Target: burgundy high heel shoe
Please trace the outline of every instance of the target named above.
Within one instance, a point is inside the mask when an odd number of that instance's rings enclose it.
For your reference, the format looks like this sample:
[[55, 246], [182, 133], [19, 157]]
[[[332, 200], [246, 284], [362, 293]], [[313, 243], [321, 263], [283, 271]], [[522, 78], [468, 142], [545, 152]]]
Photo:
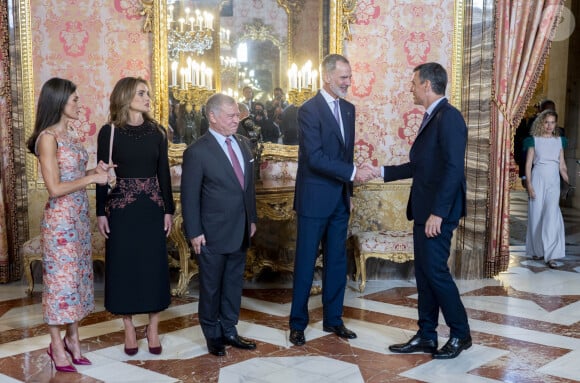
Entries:
[[85, 357], [81, 355], [80, 359], [75, 359], [73, 354], [71, 350], [69, 348], [66, 342], [66, 337], [63, 337], [63, 342], [65, 351], [70, 355], [72, 360], [73, 364], [80, 365], [92, 365], [91, 361], [89, 360]]
[[51, 365], [54, 365], [56, 370], [60, 372], [77, 372], [77, 370], [73, 365], [59, 366], [56, 363], [53, 356], [52, 351], [52, 345], [50, 344], [48, 350], [47, 348], [47, 353], [51, 359]]
[[[162, 353], [162, 346], [160, 343], [160, 346], [152, 347], [148, 345], [149, 352], [152, 354], [159, 355]], [[145, 332], [148, 343], [149, 345], [148, 330], [148, 325], [145, 329]]]
[[132, 356], [134, 356], [138, 351], [138, 347], [136, 347], [128, 348], [125, 344], [124, 349], [124, 351], [127, 355]]

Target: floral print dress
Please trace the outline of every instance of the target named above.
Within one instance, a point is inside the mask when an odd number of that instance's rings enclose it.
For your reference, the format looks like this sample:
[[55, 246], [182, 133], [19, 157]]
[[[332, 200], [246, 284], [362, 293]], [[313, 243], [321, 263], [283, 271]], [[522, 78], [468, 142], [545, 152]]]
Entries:
[[[43, 257], [43, 293], [42, 300], [44, 321], [50, 325], [66, 324], [76, 322], [88, 315], [94, 308], [94, 295], [91, 238], [89, 214], [89, 204], [86, 190], [83, 189], [60, 197], [50, 197], [45, 206], [41, 227], [41, 246]], [[49, 134], [54, 136], [57, 142], [57, 159], [61, 182], [72, 181], [85, 176], [88, 154], [78, 139], [71, 134], [58, 134], [45, 130], [42, 134]]]

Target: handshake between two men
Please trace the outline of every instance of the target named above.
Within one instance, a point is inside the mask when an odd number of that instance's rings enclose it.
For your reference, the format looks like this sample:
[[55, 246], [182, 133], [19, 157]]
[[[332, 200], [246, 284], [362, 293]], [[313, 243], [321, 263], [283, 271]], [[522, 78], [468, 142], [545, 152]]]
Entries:
[[381, 176], [381, 172], [380, 167], [376, 167], [368, 163], [364, 163], [357, 167], [354, 179], [355, 183], [364, 183], [369, 181], [373, 179], [380, 178]]

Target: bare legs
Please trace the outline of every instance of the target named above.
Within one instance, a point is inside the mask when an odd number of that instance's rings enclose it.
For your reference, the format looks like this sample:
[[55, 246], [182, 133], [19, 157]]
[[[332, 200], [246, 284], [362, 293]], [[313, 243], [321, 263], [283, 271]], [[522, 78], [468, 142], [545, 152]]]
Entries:
[[[51, 344], [50, 349], [52, 353], [51, 357], [57, 367], [62, 367], [70, 365], [70, 362], [67, 357], [65, 352], [64, 347], [63, 341], [61, 337], [61, 332], [60, 325], [49, 325], [49, 331], [51, 339]], [[69, 325], [66, 327], [68, 331], [68, 329]], [[78, 338], [78, 332], [77, 334], [77, 340]], [[78, 326], [76, 328], [78, 331]]]
[[[133, 355], [137, 353], [138, 345], [135, 327], [132, 321], [132, 315], [125, 315], [123, 319], [125, 334], [125, 352], [129, 355]], [[149, 324], [146, 329], [146, 337], [148, 340], [150, 350], [159, 350], [159, 354], [161, 351], [161, 344], [159, 338], [158, 328], [159, 320], [159, 312], [155, 313], [149, 313]]]
[[64, 338], [61, 339], [61, 330], [59, 325], [49, 325], [49, 333], [51, 338], [51, 342], [47, 351], [54, 364], [57, 371], [68, 372], [75, 372], [77, 371], [75, 367], [71, 365], [65, 353], [69, 353], [72, 360], [73, 364], [86, 365], [91, 365], [90, 361], [82, 356], [78, 331], [78, 321], [71, 324], [67, 324]]
[[158, 331], [159, 317], [159, 312], [155, 313], [149, 313], [149, 324], [147, 328], [147, 333], [146, 335], [149, 342], [149, 347], [158, 347], [161, 345], [160, 343]]

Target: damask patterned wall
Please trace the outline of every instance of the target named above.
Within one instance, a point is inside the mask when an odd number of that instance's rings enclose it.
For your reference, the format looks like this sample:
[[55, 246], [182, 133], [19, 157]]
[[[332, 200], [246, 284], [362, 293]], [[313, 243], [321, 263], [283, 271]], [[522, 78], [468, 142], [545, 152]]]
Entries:
[[52, 77], [65, 77], [76, 83], [82, 106], [80, 119], [77, 123], [78, 131], [84, 141], [93, 161], [96, 155], [96, 139], [98, 131], [107, 119], [110, 92], [118, 79], [128, 76], [140, 76], [149, 80], [151, 75], [150, 35], [141, 32], [143, 20], [140, 14], [142, 7], [140, 0], [90, 0], [85, 1], [69, 0], [31, 0], [34, 89], [36, 97], [43, 83]]
[[[384, 164], [399, 164], [407, 161], [409, 149], [413, 142], [423, 117], [424, 109], [414, 105], [410, 89], [413, 67], [428, 61], [436, 61], [443, 65], [451, 76], [451, 67], [454, 19], [454, 0], [427, 0], [423, 1], [391, 0], [358, 0], [356, 15], [358, 20], [352, 27], [352, 41], [346, 43], [345, 52], [351, 63], [353, 71], [353, 83], [349, 98], [357, 107], [357, 161], [372, 160], [375, 165]], [[452, 91], [448, 87], [447, 96]]]
[[[358, 162], [371, 158], [374, 163], [397, 164], [407, 160], [409, 150], [421, 121], [423, 110], [413, 104], [409, 88], [413, 68], [424, 61], [438, 61], [451, 72], [454, 7], [454, 0], [407, 1], [403, 0], [358, 0], [357, 21], [352, 27], [353, 39], [345, 44], [345, 53], [351, 61], [353, 72], [353, 84], [349, 98], [357, 105], [357, 142]], [[95, 155], [97, 131], [108, 117], [108, 96], [114, 84], [119, 78], [129, 75], [138, 75], [147, 79], [151, 78], [150, 35], [142, 33], [141, 0], [96, 0], [79, 5], [76, 0], [58, 1], [31, 0], [33, 39], [34, 86], [36, 95], [45, 81], [54, 76], [66, 77], [77, 83], [83, 106], [78, 126], [93, 160]], [[286, 16], [283, 10], [265, 6], [266, 2], [251, 1], [263, 6], [244, 9], [235, 19], [236, 25], [254, 17], [266, 17], [276, 26], [285, 22]]]

